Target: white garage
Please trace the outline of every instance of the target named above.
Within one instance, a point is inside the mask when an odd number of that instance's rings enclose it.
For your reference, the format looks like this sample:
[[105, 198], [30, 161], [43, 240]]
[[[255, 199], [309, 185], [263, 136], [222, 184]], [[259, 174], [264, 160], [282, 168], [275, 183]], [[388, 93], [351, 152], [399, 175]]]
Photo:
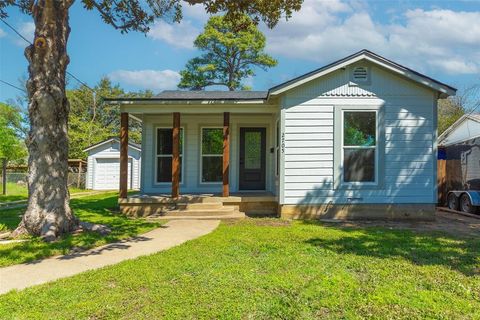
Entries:
[[[87, 166], [86, 188], [96, 190], [119, 190], [120, 164], [120, 159], [119, 140], [116, 138], [112, 138], [86, 148], [84, 151], [88, 153]], [[128, 152], [129, 161], [128, 164], [128, 183], [129, 189], [139, 189], [140, 183], [141, 149], [139, 145], [130, 142]]]

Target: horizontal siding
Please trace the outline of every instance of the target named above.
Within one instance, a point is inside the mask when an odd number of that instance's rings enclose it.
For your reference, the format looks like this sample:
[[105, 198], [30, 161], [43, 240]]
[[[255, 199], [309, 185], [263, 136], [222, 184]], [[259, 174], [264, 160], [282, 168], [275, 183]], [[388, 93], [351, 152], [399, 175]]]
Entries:
[[[334, 111], [333, 106], [318, 105], [310, 104], [299, 105], [286, 109], [285, 116], [285, 131], [284, 138], [285, 150], [284, 195], [288, 197], [293, 187], [300, 192], [304, 192], [313, 188], [331, 188], [333, 184], [333, 147]], [[303, 185], [303, 189], [298, 188]], [[298, 128], [302, 130], [295, 130]]]
[[330, 133], [317, 133], [307, 132], [304, 132], [300, 133], [289, 133], [285, 140], [288, 141], [294, 141], [298, 140], [303, 141], [327, 140], [333, 140], [333, 133], [329, 132]]
[[328, 168], [332, 168], [333, 166], [333, 160], [329, 161], [328, 161], [322, 160], [324, 161], [286, 161], [285, 164], [285, 168], [290, 169], [309, 169]]
[[[431, 91], [383, 71], [372, 67], [372, 84], [369, 89], [349, 87], [344, 81], [348, 82], [341, 73], [324, 78], [316, 83], [312, 83], [287, 94], [284, 100], [285, 117], [284, 130], [285, 147], [284, 164], [284, 204], [361, 203], [435, 203], [435, 164], [436, 158], [434, 154], [434, 97]], [[368, 189], [334, 189], [334, 146], [335, 141], [334, 132], [334, 110], [336, 106], [347, 108], [351, 106], [382, 106], [384, 137], [377, 137], [384, 142], [383, 182], [381, 186]]]
[[296, 163], [298, 163], [306, 161], [317, 161], [315, 162], [322, 161], [329, 161], [327, 160], [333, 161], [333, 152], [329, 152], [331, 153], [317, 154], [309, 154], [308, 156], [301, 154], [285, 154], [285, 162]]
[[333, 125], [324, 125], [326, 126], [315, 125], [307, 127], [308, 128], [301, 126], [294, 126], [286, 125], [285, 128], [285, 132], [286, 134], [293, 133], [306, 133], [304, 132], [313, 133], [333, 133]]
[[333, 145], [333, 139], [313, 140], [309, 140], [307, 137], [306, 139], [290, 140], [285, 139], [285, 147], [290, 148], [301, 148], [310, 147], [314, 148], [323, 147], [332, 147]]

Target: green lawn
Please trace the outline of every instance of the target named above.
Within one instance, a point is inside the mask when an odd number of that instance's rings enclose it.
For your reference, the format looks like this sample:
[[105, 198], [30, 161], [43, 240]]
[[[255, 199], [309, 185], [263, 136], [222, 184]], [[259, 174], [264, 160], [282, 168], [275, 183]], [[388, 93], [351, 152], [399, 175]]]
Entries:
[[213, 233], [163, 252], [22, 291], [0, 296], [0, 318], [41, 319], [45, 318], [66, 319], [251, 319], [351, 319], [366, 318], [389, 319], [471, 319], [480, 318], [480, 283], [479, 266], [480, 239], [461, 238], [439, 233], [417, 233], [405, 230], [392, 230], [381, 228], [352, 228], [301, 222], [290, 224], [272, 219], [250, 219], [236, 223], [223, 223]]
[[[6, 191], [7, 189], [6, 195], [1, 194], [2, 190], [2, 186], [0, 184], [0, 203], [5, 202], [13, 201], [24, 200], [28, 198], [28, 191], [26, 186], [22, 186], [12, 182], [8, 182]], [[76, 187], [70, 187], [69, 189], [71, 194], [76, 193], [82, 192], [89, 191], [89, 190], [74, 188]]]
[[[112, 231], [108, 236], [103, 237], [96, 233], [91, 232], [87, 232], [72, 236], [67, 236], [53, 243], [46, 243], [37, 238], [27, 242], [4, 245], [0, 245], [0, 267], [15, 264], [26, 262], [49, 256], [68, 253], [72, 247], [89, 248], [144, 233], [158, 226], [159, 223], [150, 222], [140, 219], [129, 219], [119, 214], [116, 210], [118, 195], [114, 192], [109, 192], [98, 195], [85, 197], [71, 200], [72, 207], [76, 215], [82, 220], [94, 223], [105, 224], [111, 227]], [[26, 209], [22, 209], [0, 210], [0, 230], [13, 230], [18, 224], [21, 218], [20, 215]]]

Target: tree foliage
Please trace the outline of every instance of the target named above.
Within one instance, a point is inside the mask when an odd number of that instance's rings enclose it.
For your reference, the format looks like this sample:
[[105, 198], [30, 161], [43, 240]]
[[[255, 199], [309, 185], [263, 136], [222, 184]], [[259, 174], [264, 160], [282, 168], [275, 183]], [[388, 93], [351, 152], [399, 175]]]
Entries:
[[5, 159], [8, 161], [14, 161], [18, 163], [24, 163], [27, 154], [21, 131], [22, 129], [22, 119], [20, 110], [12, 106], [0, 102], [0, 159]]
[[[84, 159], [87, 155], [82, 151], [89, 146], [109, 138], [119, 136], [120, 122], [120, 113], [119, 106], [105, 103], [104, 98], [117, 97], [145, 97], [152, 96], [152, 91], [146, 91], [135, 93], [127, 93], [118, 85], [113, 85], [109, 79], [105, 77], [100, 80], [98, 84], [94, 87], [95, 94], [89, 89], [83, 86], [73, 90], [67, 90], [67, 96], [70, 104], [69, 127], [68, 131], [70, 148], [69, 149], [69, 158], [79, 158]], [[134, 142], [140, 143], [141, 139], [141, 124], [135, 121], [130, 121], [129, 132], [129, 139]]]
[[438, 102], [438, 134], [442, 133], [463, 115], [465, 114], [465, 110], [464, 106], [460, 104], [458, 99], [446, 98], [448, 99], [440, 99]]
[[[263, 21], [268, 27], [273, 28], [282, 17], [289, 19], [294, 11], [299, 11], [304, 0], [251, 0], [247, 1], [231, 0], [148, 0], [144, 1], [134, 0], [120, 0], [116, 1], [108, 0], [81, 0], [83, 7], [87, 10], [96, 10], [100, 15], [105, 23], [110, 25], [124, 33], [132, 31], [148, 32], [150, 26], [157, 17], [179, 22], [182, 18], [182, 9], [183, 5], [191, 6], [196, 5], [202, 5], [207, 13], [212, 14], [225, 13], [228, 19], [232, 21], [239, 20], [245, 13], [249, 16], [256, 22]], [[13, 6], [20, 8], [22, 12], [31, 15], [33, 14], [35, 0], [0, 0], [0, 17], [4, 18], [7, 17], [6, 7]], [[63, 0], [69, 8], [74, 2], [74, 0]]]
[[480, 85], [475, 85], [462, 90], [457, 96], [453, 96], [446, 99], [442, 99], [438, 100], [438, 134], [442, 133], [463, 115], [467, 113], [471, 112], [471, 110], [476, 110], [480, 111]]
[[251, 89], [242, 84], [242, 80], [255, 75], [254, 66], [265, 70], [276, 65], [277, 61], [264, 52], [266, 38], [249, 17], [245, 15], [233, 22], [222, 16], [211, 17], [205, 26], [203, 33], [196, 38], [194, 45], [204, 54], [188, 61], [184, 70], [180, 72], [182, 78], [178, 87], [194, 90], [202, 90], [209, 86], [218, 85], [225, 86], [230, 90]]

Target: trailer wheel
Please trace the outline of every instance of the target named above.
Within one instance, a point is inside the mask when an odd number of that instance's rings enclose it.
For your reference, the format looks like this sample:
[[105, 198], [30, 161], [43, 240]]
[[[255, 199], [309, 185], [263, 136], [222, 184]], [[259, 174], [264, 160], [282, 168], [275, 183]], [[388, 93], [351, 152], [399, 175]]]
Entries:
[[460, 207], [461, 211], [472, 214], [476, 213], [477, 209], [476, 207], [472, 205], [470, 198], [467, 194], [463, 194], [460, 198]]
[[454, 193], [450, 193], [448, 196], [447, 203], [449, 209], [454, 210], [458, 210], [458, 199]]

